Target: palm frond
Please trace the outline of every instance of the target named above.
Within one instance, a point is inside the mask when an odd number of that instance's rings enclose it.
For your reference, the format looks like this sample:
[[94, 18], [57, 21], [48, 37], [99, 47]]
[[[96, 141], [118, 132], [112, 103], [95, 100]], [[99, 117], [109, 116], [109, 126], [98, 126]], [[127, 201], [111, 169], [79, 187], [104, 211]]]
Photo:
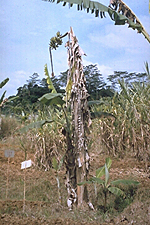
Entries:
[[52, 3], [56, 2], [57, 4], [61, 2], [63, 3], [63, 6], [66, 6], [66, 3], [68, 3], [70, 8], [71, 6], [72, 8], [73, 4], [77, 5], [77, 10], [79, 10], [86, 9], [88, 14], [90, 12], [96, 15], [94, 16], [97, 17], [103, 18], [105, 17], [105, 13], [108, 13], [110, 17], [115, 23], [115, 25], [125, 25], [126, 23], [129, 24], [129, 28], [136, 29], [137, 29], [138, 33], [142, 33], [144, 36], [148, 41], [150, 44], [150, 38], [149, 34], [148, 34], [140, 21], [130, 8], [121, 0], [110, 0], [110, 3], [108, 7], [100, 3], [95, 1], [85, 0], [42, 0], [45, 1], [52, 2]]
[[[144, 36], [148, 41], [150, 44], [150, 37], [148, 33], [146, 31], [144, 27], [138, 18], [132, 10], [121, 0], [110, 0], [110, 5], [108, 6], [116, 12], [126, 17], [127, 19], [127, 21], [126, 21], [129, 25], [129, 29], [130, 27], [135, 30], [136, 28], [138, 32], [138, 33], [142, 33]], [[109, 11], [110, 15], [111, 17], [112, 12], [113, 11]], [[116, 21], [115, 22], [116, 24]]]

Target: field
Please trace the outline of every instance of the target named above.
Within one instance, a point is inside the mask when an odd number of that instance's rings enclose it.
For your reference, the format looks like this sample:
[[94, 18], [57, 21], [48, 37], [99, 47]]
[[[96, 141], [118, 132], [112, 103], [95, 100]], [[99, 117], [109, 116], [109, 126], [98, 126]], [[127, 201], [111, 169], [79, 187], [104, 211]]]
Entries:
[[[141, 184], [136, 187], [123, 188], [126, 194], [126, 199], [117, 198], [111, 194], [108, 198], [107, 210], [104, 214], [103, 207], [103, 197], [101, 188], [99, 186], [97, 197], [95, 195], [94, 189], [93, 185], [89, 185], [88, 188], [91, 202], [92, 202], [96, 210], [91, 210], [86, 206], [82, 209], [74, 208], [73, 212], [68, 210], [66, 202], [67, 192], [65, 186], [65, 169], [64, 165], [59, 173], [60, 182], [61, 202], [58, 201], [58, 191], [55, 171], [52, 167], [49, 171], [38, 170], [34, 165], [26, 170], [21, 170], [21, 163], [25, 158], [25, 154], [16, 140], [13, 140], [11, 136], [10, 139], [3, 139], [0, 143], [0, 224], [8, 225], [12, 224], [16, 225], [19, 224], [23, 225], [28, 224], [64, 224], [68, 225], [93, 224], [102, 224], [100, 225], [109, 224], [113, 225], [118, 224], [122, 225], [127, 224], [148, 225], [150, 220], [150, 176], [147, 170], [145, 172], [145, 166], [143, 161], [139, 161], [133, 157], [124, 157], [123, 159], [111, 156], [112, 162], [112, 167], [110, 171], [110, 180], [119, 179], [131, 179], [139, 181]], [[104, 165], [106, 157], [109, 157], [102, 151], [94, 151], [95, 148], [91, 148], [89, 153], [91, 158], [90, 163], [90, 175], [94, 176], [96, 169]], [[9, 165], [8, 160], [4, 155], [4, 150], [12, 148], [15, 152], [14, 158], [10, 158]], [[34, 152], [29, 150], [27, 154], [27, 159], [31, 159], [34, 163]], [[24, 194], [24, 177], [25, 179], [25, 207], [23, 207], [24, 201], [23, 202]], [[6, 197], [6, 191], [8, 191], [7, 200]]]

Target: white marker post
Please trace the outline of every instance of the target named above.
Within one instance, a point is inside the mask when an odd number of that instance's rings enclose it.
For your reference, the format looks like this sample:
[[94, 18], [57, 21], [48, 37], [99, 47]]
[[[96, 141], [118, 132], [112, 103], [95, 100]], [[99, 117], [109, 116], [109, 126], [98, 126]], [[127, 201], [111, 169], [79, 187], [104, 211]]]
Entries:
[[8, 196], [8, 189], [9, 175], [9, 162], [10, 158], [13, 158], [15, 153], [14, 150], [5, 150], [4, 154], [6, 155], [4, 156], [8, 158], [7, 171], [7, 176], [6, 189], [6, 200]]
[[21, 163], [21, 169], [25, 169], [24, 172], [24, 192], [23, 205], [23, 214], [25, 211], [25, 199], [26, 187], [25, 182], [26, 184], [25, 180], [26, 182], [26, 168], [27, 168], [31, 167], [32, 163], [32, 161], [30, 160], [28, 160]]

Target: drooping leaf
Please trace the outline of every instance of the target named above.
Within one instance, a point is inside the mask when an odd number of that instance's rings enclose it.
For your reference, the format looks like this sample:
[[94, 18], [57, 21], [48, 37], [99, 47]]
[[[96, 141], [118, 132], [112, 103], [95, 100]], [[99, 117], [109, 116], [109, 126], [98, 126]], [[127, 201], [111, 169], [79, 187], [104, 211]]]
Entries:
[[125, 193], [120, 189], [116, 187], [108, 187], [108, 190], [112, 193], [118, 196], [125, 196]]
[[51, 93], [57, 93], [57, 92], [54, 86], [53, 85], [51, 78], [50, 78], [47, 66], [47, 65], [46, 63], [44, 70], [47, 81], [48, 87], [51, 91]]
[[44, 95], [40, 98], [38, 100], [45, 104], [50, 105], [60, 105], [62, 106], [65, 102], [63, 99], [63, 95], [59, 93], [48, 93]]
[[118, 13], [115, 11], [109, 8], [108, 10], [109, 16], [110, 14], [111, 19], [115, 21], [115, 25], [126, 25], [124, 24], [128, 21], [126, 16], [123, 15]]
[[128, 185], [139, 185], [139, 182], [138, 181], [130, 180], [124, 180], [121, 179], [113, 181], [112, 180], [111, 184], [116, 185], [121, 185], [119, 184]]
[[2, 88], [9, 80], [9, 78], [7, 78], [0, 83], [0, 88]]
[[50, 123], [54, 121], [51, 120], [40, 120], [42, 121], [37, 121], [23, 127], [24, 128], [19, 129], [20, 132], [27, 132], [28, 130], [36, 128], [37, 129], [41, 128], [41, 127], [47, 123]]

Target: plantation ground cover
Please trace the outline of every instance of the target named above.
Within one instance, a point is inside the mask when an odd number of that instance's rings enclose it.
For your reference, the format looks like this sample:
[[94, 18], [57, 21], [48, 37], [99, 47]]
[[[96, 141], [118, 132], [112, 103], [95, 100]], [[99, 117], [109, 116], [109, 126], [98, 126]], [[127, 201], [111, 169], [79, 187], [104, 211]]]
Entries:
[[[23, 224], [21, 225], [28, 224], [69, 224], [88, 224], [100, 224], [102, 225], [109, 224], [113, 225], [118, 224], [132, 224], [143, 225], [149, 224], [150, 218], [150, 173], [146, 172], [144, 163], [139, 161], [132, 157], [122, 159], [114, 157], [111, 157], [112, 161], [112, 167], [110, 171], [110, 179], [133, 179], [139, 181], [140, 185], [136, 188], [133, 187], [125, 190], [127, 198], [124, 201], [111, 195], [108, 200], [108, 208], [106, 213], [103, 212], [103, 196], [100, 188], [98, 188], [98, 199], [95, 196], [93, 184], [88, 186], [90, 199], [95, 207], [95, 211], [89, 210], [85, 204], [84, 209], [75, 209], [72, 211], [68, 211], [66, 202], [67, 192], [65, 186], [65, 168], [63, 166], [59, 174], [61, 187], [61, 197], [62, 195], [61, 203], [58, 202], [58, 196], [57, 183], [54, 168], [49, 171], [38, 170], [34, 165], [30, 168], [26, 170], [26, 193], [25, 212], [23, 212], [23, 201], [24, 179], [24, 172], [21, 168], [21, 162], [24, 161], [25, 157], [24, 151], [21, 150], [19, 145], [11, 140], [7, 139], [0, 142], [0, 224]], [[90, 176], [95, 175], [95, 170], [104, 165], [107, 155], [91, 148], [90, 153], [91, 158], [90, 165]], [[8, 167], [8, 161], [4, 154], [4, 149], [11, 149], [15, 150], [15, 157], [10, 159], [9, 168]], [[26, 158], [34, 161], [34, 153], [29, 151]], [[8, 179], [8, 197], [6, 200], [6, 192], [7, 174], [9, 174]]]

